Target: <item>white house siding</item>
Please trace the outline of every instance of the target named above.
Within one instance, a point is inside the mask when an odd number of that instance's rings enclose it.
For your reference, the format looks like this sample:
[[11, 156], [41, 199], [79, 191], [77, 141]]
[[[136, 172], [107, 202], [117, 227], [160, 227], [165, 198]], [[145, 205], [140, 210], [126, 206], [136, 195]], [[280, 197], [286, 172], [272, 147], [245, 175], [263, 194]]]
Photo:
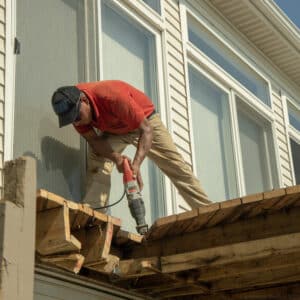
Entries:
[[289, 154], [288, 148], [287, 133], [286, 135], [287, 130], [284, 119], [285, 120], [283, 107], [283, 103], [280, 95], [273, 90], [272, 94], [273, 104], [273, 108], [275, 120], [276, 134], [278, 145], [280, 163], [282, 178], [282, 182], [284, 186], [290, 186], [293, 184], [291, 170], [291, 160]]
[[4, 149], [4, 109], [5, 89], [5, 34], [6, 36], [5, 29], [5, 12], [6, 14], [5, 7], [5, 0], [0, 0], [0, 196], [2, 196], [3, 188], [3, 171]]
[[[168, 80], [169, 90], [169, 103], [171, 119], [171, 125], [174, 141], [179, 151], [182, 155], [186, 163], [192, 168], [192, 161], [191, 146], [189, 121], [189, 117], [187, 101], [187, 96], [185, 72], [182, 37], [182, 32], [179, 8], [179, 3], [175, 0], [165, 0], [164, 4], [165, 14], [166, 36], [166, 49], [167, 53], [166, 57], [167, 61]], [[176, 212], [180, 212], [184, 210], [189, 209], [186, 203], [176, 191]]]

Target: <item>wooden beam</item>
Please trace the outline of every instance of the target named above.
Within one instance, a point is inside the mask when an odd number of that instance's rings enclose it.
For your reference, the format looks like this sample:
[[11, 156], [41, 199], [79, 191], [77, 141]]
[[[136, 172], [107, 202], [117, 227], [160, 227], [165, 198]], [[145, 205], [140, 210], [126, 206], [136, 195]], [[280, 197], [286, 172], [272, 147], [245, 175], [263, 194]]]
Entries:
[[0, 201], [0, 258], [1, 262], [0, 275], [0, 300], [19, 300], [24, 299], [33, 300], [34, 274], [35, 235], [36, 194], [36, 163], [34, 159], [27, 157], [22, 157], [12, 161], [5, 163], [4, 174], [4, 198]]
[[119, 230], [113, 240], [115, 245], [124, 247], [124, 246], [126, 247], [130, 245], [139, 244], [141, 244], [143, 237], [142, 235], [137, 234], [122, 230]]
[[72, 272], [76, 274], [79, 273], [80, 270], [83, 265], [84, 261], [84, 256], [80, 254], [72, 253], [70, 254], [54, 255], [52, 256], [40, 257], [40, 261], [54, 265], [58, 267]]
[[64, 204], [65, 205], [51, 209], [38, 212], [37, 217], [36, 240], [36, 250], [42, 255], [58, 254], [59, 253], [71, 251], [77, 251], [81, 249], [81, 244], [70, 232], [69, 211], [68, 207]]
[[103, 224], [100, 226], [96, 226], [76, 231], [73, 232], [74, 236], [81, 242], [82, 246], [82, 253], [85, 257], [85, 266], [96, 264], [98, 264], [103, 261], [108, 257], [110, 253], [110, 249], [113, 233], [113, 227], [114, 229], [113, 223], [109, 222]]
[[228, 224], [224, 224], [223, 226], [216, 226], [211, 228], [203, 229], [197, 232], [186, 233], [179, 236], [166, 237], [162, 240], [153, 241], [149, 241], [140, 245], [133, 245], [130, 250], [126, 252], [126, 257], [133, 258], [138, 258], [156, 256], [166, 256], [174, 254], [188, 252], [197, 250], [242, 242], [250, 240], [263, 239], [274, 236], [282, 235], [295, 232], [299, 232], [300, 224], [300, 207], [293, 207], [293, 209], [286, 211], [279, 211], [273, 214], [262, 216], [262, 215]]
[[109, 254], [108, 257], [98, 263], [95, 263], [87, 266], [87, 268], [98, 272], [106, 274], [111, 275], [115, 272], [115, 270], [119, 264], [120, 258], [117, 256]]
[[267, 238], [267, 239], [242, 242], [230, 245], [226, 245], [212, 248], [199, 250], [185, 253], [161, 257], [161, 268], [163, 273], [169, 273], [198, 268], [205, 266], [213, 266], [226, 264], [236, 262], [242, 262], [248, 260], [257, 259], [268, 256], [271, 254], [281, 255], [293, 251], [300, 251], [300, 233], [293, 233], [285, 235]]

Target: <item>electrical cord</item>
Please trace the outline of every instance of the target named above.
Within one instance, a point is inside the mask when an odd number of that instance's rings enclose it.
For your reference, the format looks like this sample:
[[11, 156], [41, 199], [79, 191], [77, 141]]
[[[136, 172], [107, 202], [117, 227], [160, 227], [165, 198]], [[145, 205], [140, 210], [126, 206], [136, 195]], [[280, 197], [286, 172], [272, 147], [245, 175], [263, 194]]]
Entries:
[[124, 197], [126, 192], [125, 188], [124, 187], [124, 191], [120, 199], [116, 201], [116, 202], [109, 205], [98, 207], [92, 209], [96, 210], [103, 209], [111, 207], [119, 203], [123, 200]]

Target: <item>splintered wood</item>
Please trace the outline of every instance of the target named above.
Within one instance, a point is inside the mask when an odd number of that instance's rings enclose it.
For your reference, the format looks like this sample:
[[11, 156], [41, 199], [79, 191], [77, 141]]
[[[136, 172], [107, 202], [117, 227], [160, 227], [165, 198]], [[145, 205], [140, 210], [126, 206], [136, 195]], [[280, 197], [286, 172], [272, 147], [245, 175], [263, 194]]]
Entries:
[[69, 271], [78, 272], [82, 266], [93, 271], [111, 275], [115, 284], [156, 299], [193, 299], [194, 295], [202, 299], [236, 299], [244, 290], [260, 289], [262, 294], [266, 294], [265, 288], [278, 285], [282, 286], [300, 282], [300, 185], [255, 194], [208, 205], [183, 213], [169, 216], [156, 220], [145, 237], [133, 233], [120, 230], [120, 220], [95, 211], [88, 206], [71, 202], [46, 191], [39, 191], [37, 207], [37, 250], [41, 257], [41, 261], [54, 264]]

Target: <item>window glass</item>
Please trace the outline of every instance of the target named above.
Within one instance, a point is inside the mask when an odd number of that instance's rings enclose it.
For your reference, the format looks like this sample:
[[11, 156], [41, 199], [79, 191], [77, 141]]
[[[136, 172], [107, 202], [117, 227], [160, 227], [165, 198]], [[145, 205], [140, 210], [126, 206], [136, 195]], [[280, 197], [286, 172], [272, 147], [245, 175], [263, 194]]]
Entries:
[[228, 94], [216, 86], [209, 80], [190, 66], [189, 71], [190, 92], [193, 127], [193, 131], [195, 146], [195, 150], [197, 174], [205, 189], [208, 194], [209, 198], [215, 201], [219, 201], [237, 196], [237, 186], [234, 165], [234, 160], [232, 144], [232, 134], [230, 124]]
[[299, 131], [300, 131], [300, 111], [295, 108], [294, 106], [290, 105], [289, 104], [288, 109], [289, 121], [292, 126]]
[[292, 139], [290, 139], [292, 155], [293, 159], [294, 172], [295, 176], [296, 184], [300, 184], [300, 144], [299, 144]]
[[202, 26], [192, 17], [188, 15], [188, 33], [189, 41], [202, 51], [210, 58], [244, 86], [256, 96], [264, 103], [270, 107], [270, 99], [267, 82], [262, 78], [248, 66], [239, 58], [235, 55], [229, 49], [210, 33]]
[[269, 163], [267, 153], [267, 145], [271, 145], [268, 134], [268, 129], [265, 124], [251, 117], [250, 113], [239, 106], [238, 109], [238, 120], [240, 139], [244, 174], [246, 194], [261, 192], [272, 188], [270, 181], [271, 174], [268, 171], [268, 167]]
[[82, 192], [81, 187], [83, 183], [85, 148], [78, 135], [71, 125], [59, 129], [57, 118], [51, 106], [51, 97], [53, 93], [59, 86], [72, 85], [84, 80], [84, 22], [83, 1], [63, 0], [29, 0], [17, 2], [17, 36], [21, 43], [21, 54], [16, 56], [16, 73], [14, 131], [14, 157], [25, 155], [34, 157], [37, 162], [37, 186], [58, 194], [68, 199], [80, 201]]
[[161, 12], [160, 0], [142, 0], [146, 3], [154, 10], [160, 14]]
[[[103, 60], [102, 65], [103, 69], [104, 79], [118, 79], [126, 81], [147, 94], [153, 101], [158, 109], [157, 92], [156, 86], [157, 80], [155, 46], [155, 37], [138, 24], [107, 4], [103, 4], [102, 8]], [[142, 175], [144, 182], [143, 198], [146, 208], [146, 219], [149, 225], [163, 212], [158, 207], [162, 207], [163, 199], [162, 176], [158, 170], [150, 160], [146, 159], [143, 163], [142, 168]], [[126, 221], [125, 227], [129, 230], [135, 231], [135, 223], [130, 214], [127, 202], [124, 201], [112, 208], [112, 215], [120, 217]], [[122, 175], [115, 170], [112, 177], [112, 187], [110, 199], [110, 203], [114, 202], [122, 195], [123, 191]], [[124, 153], [133, 159], [135, 152], [135, 147], [129, 146]]]

